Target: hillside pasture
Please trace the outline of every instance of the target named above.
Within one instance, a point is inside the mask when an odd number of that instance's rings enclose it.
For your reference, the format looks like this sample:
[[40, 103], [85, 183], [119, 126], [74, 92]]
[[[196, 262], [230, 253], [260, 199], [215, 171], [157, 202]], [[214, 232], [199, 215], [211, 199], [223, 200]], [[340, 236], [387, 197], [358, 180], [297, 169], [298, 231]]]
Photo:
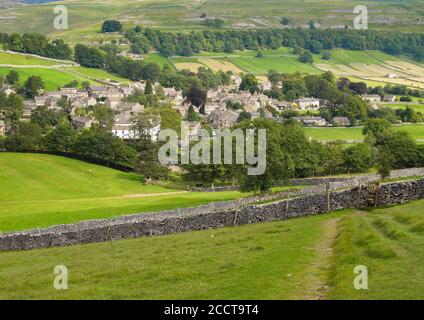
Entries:
[[66, 64], [69, 62], [63, 61], [55, 61], [36, 57], [28, 55], [18, 54], [20, 53], [14, 53], [0, 52], [0, 65], [18, 65], [29, 66], [33, 65], [40, 66], [53, 66], [57, 64], [58, 63], [62, 64]]
[[[335, 127], [333, 128], [305, 128], [305, 133], [307, 136], [319, 141], [334, 141], [338, 140], [349, 141], [362, 141], [364, 137], [363, 138], [362, 132], [362, 128], [358, 127], [349, 128], [342, 128]], [[420, 141], [424, 139], [424, 124], [415, 124], [413, 125], [405, 125], [393, 126], [394, 131], [398, 131], [403, 130], [408, 132], [412, 138]]]
[[59, 69], [55, 68], [18, 68], [0, 67], [0, 75], [6, 76], [12, 69], [18, 72], [20, 76], [20, 83], [24, 84], [27, 79], [31, 76], [38, 76], [42, 78], [45, 84], [45, 91], [54, 91], [58, 89], [58, 87], [63, 86], [75, 80], [79, 82], [86, 81], [88, 80], [80, 75], [64, 72]]
[[153, 185], [144, 185], [140, 177], [132, 173], [126, 173], [105, 167], [63, 157], [39, 154], [2, 153], [0, 155], [0, 206], [0, 231], [20, 230], [57, 224], [75, 222], [88, 219], [104, 218], [149, 211], [155, 211], [193, 206], [216, 201], [235, 199], [246, 195], [237, 192], [191, 193]]
[[243, 70], [242, 70], [235, 65], [228, 61], [223, 59], [215, 59], [203, 58], [199, 60], [199, 61], [207, 67], [212, 70], [216, 72], [217, 71], [221, 71], [226, 72], [230, 71], [234, 74], [239, 74], [243, 72]]
[[[345, 210], [340, 212], [281, 221], [202, 231], [93, 244], [15, 252], [0, 252], [0, 299], [354, 299], [363, 300], [386, 299], [424, 299], [424, 271], [422, 267], [424, 256], [424, 227], [424, 200], [397, 206], [369, 211]], [[69, 290], [55, 290], [53, 286], [53, 267], [59, 264], [64, 265], [69, 269]], [[368, 290], [356, 290], [353, 284], [355, 276], [354, 269], [359, 264], [368, 268]]]

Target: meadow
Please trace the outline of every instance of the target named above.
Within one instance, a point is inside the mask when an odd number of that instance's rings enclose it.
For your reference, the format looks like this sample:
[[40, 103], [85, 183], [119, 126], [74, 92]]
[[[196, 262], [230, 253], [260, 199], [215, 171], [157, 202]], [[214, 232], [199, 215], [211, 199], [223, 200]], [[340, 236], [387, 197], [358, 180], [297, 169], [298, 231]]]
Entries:
[[64, 72], [59, 69], [53, 68], [18, 68], [0, 67], [0, 75], [6, 76], [12, 69], [18, 72], [20, 77], [20, 84], [23, 85], [27, 79], [31, 76], [37, 76], [41, 77], [44, 82], [46, 91], [55, 91], [60, 87], [65, 85], [75, 80], [79, 82], [87, 81], [91, 82], [86, 77], [80, 76], [76, 74]]
[[[399, 206], [368, 211], [346, 210], [340, 212], [301, 218], [284, 221], [170, 235], [77, 246], [0, 253], [0, 299], [214, 299], [424, 299], [424, 271], [422, 267], [424, 260], [424, 218], [422, 214], [424, 204], [423, 200]], [[53, 286], [53, 268], [60, 263], [69, 269], [69, 290], [55, 290]], [[356, 265], [365, 265], [368, 269], [368, 290], [356, 290], [353, 285], [355, 275], [353, 271]]]
[[69, 63], [66, 61], [58, 61], [60, 60], [55, 61], [36, 57], [27, 55], [19, 54], [13, 54], [4, 52], [0, 52], [0, 65], [18, 65], [29, 66], [33, 65], [42, 66], [53, 66], [57, 64], [57, 63], [64, 64]]
[[[355, 0], [343, 1], [278, 0], [274, 1], [244, 0], [227, 1], [223, 0], [212, 1], [164, 0], [138, 0], [134, 1], [124, 0], [110, 0], [106, 1], [94, 0], [89, 2], [82, 0], [66, 0], [60, 2], [68, 8], [70, 26], [68, 30], [55, 30], [52, 22], [54, 18], [53, 7], [57, 4], [53, 3], [34, 5], [22, 5], [0, 10], [0, 16], [8, 18], [0, 20], [0, 28], [5, 32], [18, 32], [23, 33], [29, 30], [36, 32], [53, 36], [59, 36], [72, 43], [105, 40], [110, 40], [114, 35], [104, 35], [99, 33], [102, 21], [113, 18], [125, 20], [126, 25], [139, 24], [160, 29], [185, 32], [193, 30], [211, 29], [204, 25], [202, 14], [223, 19], [225, 28], [241, 29], [281, 27], [280, 19], [284, 16], [290, 18], [298, 26], [306, 26], [309, 21], [313, 20], [322, 27], [352, 25], [355, 15], [352, 10], [357, 4]], [[376, 1], [368, 0], [360, 3], [367, 6], [370, 12], [378, 12], [379, 19], [370, 21], [370, 28], [377, 29], [394, 29], [412, 31], [420, 31], [420, 26], [417, 22], [420, 17], [420, 4], [418, 0], [408, 0], [401, 3], [388, 0]], [[392, 20], [392, 23], [384, 23], [385, 20]]]
[[211, 202], [236, 199], [247, 195], [239, 192], [218, 192], [214, 193], [188, 192], [155, 185], [144, 185], [139, 176], [133, 173], [126, 173], [105, 167], [63, 157], [39, 154], [2, 153], [0, 155], [0, 217], [0, 232], [20, 230], [57, 224], [75, 222], [88, 219], [107, 218], [121, 215], [194, 206]]
[[[335, 127], [333, 128], [305, 128], [305, 132], [306, 136], [311, 137], [316, 140], [321, 141], [330, 141], [341, 140], [350, 141], [354, 140], [356, 141], [363, 140], [362, 129], [361, 127], [343, 128], [339, 128]], [[420, 140], [424, 139], [424, 124], [416, 124], [414, 125], [405, 125], [393, 126], [394, 131], [398, 131], [403, 130], [409, 133], [413, 139]]]

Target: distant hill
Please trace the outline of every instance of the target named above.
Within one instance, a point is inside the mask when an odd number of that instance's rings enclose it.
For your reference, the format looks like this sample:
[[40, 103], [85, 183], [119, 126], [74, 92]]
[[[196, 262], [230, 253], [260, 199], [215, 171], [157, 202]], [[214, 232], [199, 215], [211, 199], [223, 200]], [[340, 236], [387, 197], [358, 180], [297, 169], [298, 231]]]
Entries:
[[44, 3], [53, 2], [62, 1], [60, 0], [18, 0], [18, 2], [21, 2], [27, 4], [35, 4]]

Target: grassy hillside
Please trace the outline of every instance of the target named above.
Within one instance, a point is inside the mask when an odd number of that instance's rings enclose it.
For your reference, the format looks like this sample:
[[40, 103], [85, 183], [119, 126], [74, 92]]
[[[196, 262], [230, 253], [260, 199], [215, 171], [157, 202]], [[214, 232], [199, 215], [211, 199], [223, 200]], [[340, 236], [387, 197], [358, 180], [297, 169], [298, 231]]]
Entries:
[[[33, 65], [42, 66], [53, 66], [57, 64], [57, 62], [51, 60], [20, 54], [13, 54], [4, 52], [0, 52], [0, 65], [2, 64], [13, 65], [24, 65], [29, 66]], [[61, 65], [62, 64], [67, 62], [61, 61]]]
[[[362, 128], [305, 128], [306, 135], [320, 141], [341, 140], [361, 140], [364, 138], [362, 134]], [[416, 125], [408, 125], [394, 126], [393, 129], [397, 131], [402, 130], [409, 132], [413, 139], [422, 140], [424, 139], [424, 125], [420, 124]]]
[[[348, 211], [272, 223], [267, 223], [157, 237], [128, 240], [80, 246], [0, 253], [0, 299], [102, 299], [106, 298], [119, 299], [315, 299], [423, 299], [424, 272], [422, 265], [424, 260], [423, 231], [424, 217], [418, 213], [424, 211], [424, 200], [396, 207], [380, 209], [369, 212]], [[69, 290], [61, 291], [53, 289], [53, 268], [60, 264], [67, 266], [69, 273]], [[353, 288], [354, 267], [359, 264], [367, 266], [369, 274], [369, 290], [357, 290]]]
[[244, 195], [238, 192], [198, 193], [188, 193], [152, 185], [143, 185], [140, 179], [137, 175], [62, 157], [37, 154], [0, 153], [0, 231], [20, 230], [63, 223], [70, 223], [93, 218], [103, 218], [148, 211], [156, 211], [181, 207], [188, 207], [215, 201], [235, 199]]
[[[226, 28], [246, 29], [250, 28], [281, 27], [280, 21], [281, 17], [289, 17], [299, 26], [303, 26], [312, 20], [324, 27], [335, 26], [353, 25], [353, 9], [358, 3], [354, 0], [347, 1], [343, 0], [324, 1], [312, 0], [279, 0], [273, 1], [251, 0], [208, 0], [204, 1], [172, 0], [110, 0], [106, 1], [94, 0], [89, 2], [82, 0], [67, 0], [60, 2], [68, 7], [70, 25], [68, 30], [55, 30], [52, 23], [53, 17], [53, 7], [58, 3], [53, 3], [30, 5], [22, 5], [0, 11], [0, 15], [9, 18], [0, 20], [0, 27], [5, 32], [25, 32], [29, 30], [46, 34], [59, 35], [72, 42], [96, 40], [112, 37], [98, 34], [102, 21], [111, 18], [122, 20], [127, 24], [139, 24], [169, 30], [185, 31], [191, 29], [202, 29], [206, 28], [201, 17], [204, 12], [208, 17], [224, 19]], [[388, 0], [368, 0], [359, 3], [368, 7], [370, 14], [370, 28], [379, 29], [395, 29], [412, 31], [421, 29], [417, 22], [422, 16], [419, 10], [420, 6], [420, 0], [406, 0], [401, 2]]]
[[50, 69], [46, 68], [18, 68], [0, 67], [0, 75], [7, 75], [12, 69], [18, 72], [20, 76], [20, 84], [23, 85], [27, 79], [31, 76], [38, 76], [42, 78], [45, 84], [45, 91], [54, 91], [58, 89], [58, 87], [63, 86], [75, 80], [79, 82], [87, 81], [92, 82], [86, 78], [75, 74], [64, 72], [59, 69], [54, 68]]

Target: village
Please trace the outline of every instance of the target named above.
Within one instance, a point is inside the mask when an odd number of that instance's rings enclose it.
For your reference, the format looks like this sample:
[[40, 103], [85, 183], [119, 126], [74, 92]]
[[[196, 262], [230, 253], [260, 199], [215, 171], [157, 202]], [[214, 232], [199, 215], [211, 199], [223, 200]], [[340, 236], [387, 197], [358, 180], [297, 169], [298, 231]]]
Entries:
[[[272, 84], [268, 81], [261, 82], [258, 94], [239, 90], [243, 78], [234, 74], [230, 85], [208, 90], [205, 105], [198, 107], [193, 105], [184, 97], [182, 92], [173, 88], [163, 88], [163, 99], [158, 102], [171, 105], [180, 114], [182, 119], [186, 119], [190, 108], [198, 115], [199, 121], [190, 121], [190, 135], [195, 135], [202, 125], [208, 125], [213, 128], [231, 128], [240, 120], [241, 112], [252, 120], [261, 117], [281, 122], [287, 119], [280, 116], [283, 111], [294, 111], [305, 116], [295, 116], [291, 118], [308, 127], [347, 127], [353, 125], [348, 117], [333, 117], [330, 122], [320, 116], [316, 115], [324, 105], [322, 100], [311, 97], [298, 98], [292, 101], [281, 101], [267, 97], [263, 92], [271, 89]], [[90, 129], [97, 120], [89, 113], [81, 111], [99, 104], [104, 105], [111, 109], [114, 115], [114, 123], [111, 129], [114, 135], [124, 140], [136, 138], [133, 129], [133, 117], [145, 111], [145, 106], [135, 102], [130, 102], [126, 99], [137, 92], [144, 92], [146, 85], [146, 81], [139, 81], [128, 84], [110, 83], [102, 85], [88, 85], [85, 90], [72, 87], [64, 87], [52, 92], [43, 92], [33, 99], [24, 101], [24, 109], [21, 121], [29, 121], [32, 114], [38, 107], [46, 107], [52, 110], [60, 110], [60, 101], [66, 100], [70, 107], [69, 114], [76, 129]], [[371, 104], [373, 109], [378, 109], [380, 101], [391, 102], [397, 101], [395, 95], [386, 95], [383, 99], [378, 95], [364, 94], [361, 98]], [[156, 140], [161, 127], [159, 119], [150, 130], [151, 140]], [[0, 91], [8, 96], [15, 93], [12, 87], [4, 84]], [[7, 130], [4, 121], [0, 120], [0, 134], [4, 134]], [[155, 89], [160, 87], [159, 83], [152, 84], [153, 94], [157, 94]]]

